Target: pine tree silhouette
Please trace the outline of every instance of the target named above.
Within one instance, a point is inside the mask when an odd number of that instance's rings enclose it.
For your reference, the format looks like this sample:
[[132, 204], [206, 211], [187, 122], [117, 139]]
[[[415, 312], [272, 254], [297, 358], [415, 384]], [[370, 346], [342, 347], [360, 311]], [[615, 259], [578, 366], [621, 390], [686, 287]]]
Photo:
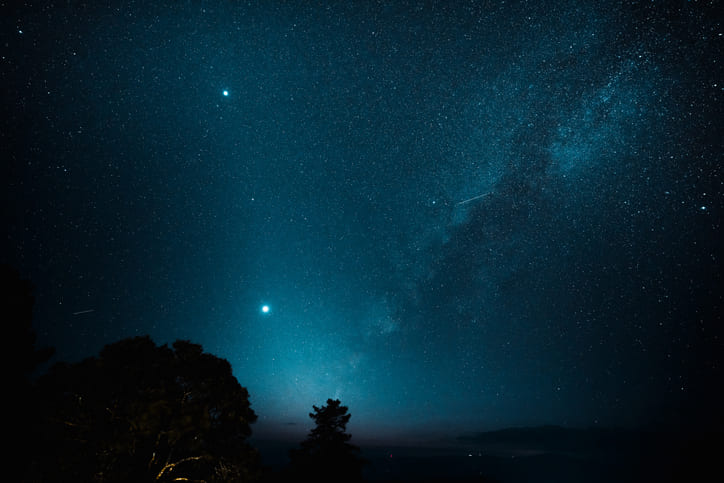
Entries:
[[301, 448], [291, 451], [290, 455], [292, 472], [297, 474], [301, 478], [309, 478], [315, 481], [362, 481], [362, 469], [365, 463], [359, 456], [359, 448], [349, 443], [351, 435], [346, 433], [346, 426], [351, 417], [346, 406], [342, 406], [339, 400], [328, 399], [326, 406], [319, 407], [313, 406], [314, 412], [308, 415], [316, 422], [315, 428], [310, 432], [306, 440], [301, 443]]

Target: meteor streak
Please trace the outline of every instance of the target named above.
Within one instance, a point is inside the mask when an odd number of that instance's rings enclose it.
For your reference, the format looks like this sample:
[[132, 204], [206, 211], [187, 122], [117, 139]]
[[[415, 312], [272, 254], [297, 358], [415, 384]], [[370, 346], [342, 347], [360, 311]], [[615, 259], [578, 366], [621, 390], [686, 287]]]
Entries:
[[91, 313], [95, 311], [94, 309], [85, 309], [87, 310], [76, 311], [78, 312], [73, 312], [72, 316], [73, 315], [75, 316], [84, 314]]
[[456, 206], [464, 204], [466, 204], [473, 201], [484, 197], [488, 195], [492, 194], [492, 192], [487, 192], [482, 194], [456, 203]]

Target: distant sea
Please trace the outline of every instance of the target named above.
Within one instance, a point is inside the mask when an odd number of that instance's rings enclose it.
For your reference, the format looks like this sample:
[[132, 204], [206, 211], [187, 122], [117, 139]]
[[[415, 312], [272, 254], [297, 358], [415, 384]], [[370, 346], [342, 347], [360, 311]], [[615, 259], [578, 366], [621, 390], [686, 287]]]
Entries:
[[[425, 446], [406, 445], [360, 444], [363, 457], [369, 461], [364, 474], [369, 481], [384, 482], [435, 481], [521, 483], [625, 482], [724, 481], [724, 470], [720, 464], [724, 438], [721, 432], [636, 431], [613, 429], [572, 429], [547, 426], [536, 428], [514, 428], [498, 431], [479, 433], [453, 438], [449, 442]], [[260, 450], [265, 465], [275, 470], [283, 468], [287, 462], [288, 450], [296, 446], [298, 442], [258, 440], [251, 443]]]

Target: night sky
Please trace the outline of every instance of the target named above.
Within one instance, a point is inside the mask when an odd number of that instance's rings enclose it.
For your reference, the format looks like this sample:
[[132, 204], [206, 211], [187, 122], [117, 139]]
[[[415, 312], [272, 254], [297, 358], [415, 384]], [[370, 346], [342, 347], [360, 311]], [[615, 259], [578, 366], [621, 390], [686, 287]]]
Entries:
[[387, 438], [447, 432], [452, 434], [522, 425], [557, 424], [573, 427], [671, 425], [689, 427], [712, 423], [724, 401], [722, 270], [724, 27], [711, 1], [642, 2], [270, 1], [42, 2], [17, 8], [15, 1], [0, 5], [2, 109], [1, 126], [3, 218], [2, 258], [35, 284], [35, 325], [40, 345], [55, 346], [58, 360], [77, 361], [124, 337], [148, 334], [159, 344], [187, 338], [229, 361], [260, 419], [254, 432], [307, 431], [311, 406], [337, 397], [350, 408], [352, 435]]

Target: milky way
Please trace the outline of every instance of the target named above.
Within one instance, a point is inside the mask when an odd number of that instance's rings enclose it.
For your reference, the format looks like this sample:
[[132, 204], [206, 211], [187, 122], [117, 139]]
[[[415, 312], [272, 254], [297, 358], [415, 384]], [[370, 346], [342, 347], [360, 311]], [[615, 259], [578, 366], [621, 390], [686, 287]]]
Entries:
[[231, 362], [238, 380], [249, 389], [261, 432], [305, 426], [311, 406], [336, 396], [351, 408], [351, 431], [372, 435], [478, 430], [525, 424], [606, 425], [688, 424], [707, 419], [721, 401], [721, 261], [722, 46], [724, 30], [707, 2], [682, 2], [673, 7], [653, 2], [424, 3], [395, 1], [309, 5], [305, 2], [218, 3], [49, 7], [2, 12], [3, 133], [5, 194], [3, 258], [36, 284], [35, 326], [41, 343], [56, 346], [60, 359], [77, 360], [120, 338], [149, 333], [158, 343], [188, 338]]

